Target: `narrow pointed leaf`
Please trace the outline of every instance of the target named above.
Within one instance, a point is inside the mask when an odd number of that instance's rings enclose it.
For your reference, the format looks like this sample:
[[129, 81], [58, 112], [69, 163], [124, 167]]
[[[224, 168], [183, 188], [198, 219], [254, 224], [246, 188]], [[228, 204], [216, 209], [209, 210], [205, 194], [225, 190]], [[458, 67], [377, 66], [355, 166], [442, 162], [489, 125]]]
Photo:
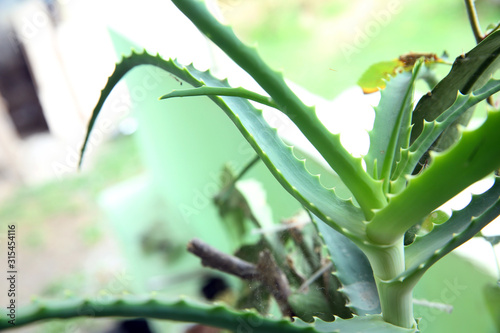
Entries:
[[232, 96], [244, 98], [250, 100], [272, 107], [277, 108], [277, 106], [270, 97], [263, 96], [257, 93], [248, 90], [241, 87], [237, 88], [215, 87], [209, 87], [206, 86], [192, 89], [175, 90], [167, 94], [160, 97], [160, 100], [165, 99], [177, 97], [204, 96], [208, 96], [212, 95], [219, 96]]
[[[263, 117], [261, 111], [252, 106], [247, 100], [237, 97], [227, 97], [207, 96], [222, 109], [252, 146], [281, 185], [309, 210], [341, 232], [357, 239], [365, 239], [365, 227], [363, 223], [363, 212], [349, 200], [343, 200], [336, 196], [335, 191], [322, 186], [319, 180], [319, 176], [313, 176], [305, 169], [305, 162], [297, 159], [293, 153], [293, 148], [286, 145], [277, 134], [277, 130], [269, 126]], [[197, 71], [193, 66], [183, 67], [173, 60], [167, 61], [158, 56], [152, 56], [145, 52], [140, 54], [134, 53], [120, 63], [108, 81], [94, 110], [89, 125], [87, 140], [102, 106], [116, 84], [128, 71], [140, 65], [152, 65], [167, 71], [195, 87], [199, 87], [205, 84], [209, 86], [218, 88], [222, 87], [229, 88], [227, 81], [220, 80], [214, 77], [208, 72]], [[86, 140], [81, 150], [83, 155], [87, 141]]]
[[455, 248], [474, 236], [480, 228], [492, 221], [497, 216], [493, 214], [498, 208], [493, 208], [500, 203], [500, 178], [497, 177], [492, 187], [485, 192], [479, 195], [473, 195], [471, 202], [464, 208], [458, 211], [454, 211], [451, 217], [444, 224], [435, 225], [432, 231], [423, 236], [417, 237], [413, 243], [405, 248], [405, 258], [406, 270], [404, 274], [405, 277], [418, 274], [421, 275], [434, 263]]
[[[131, 296], [120, 298], [101, 296], [97, 300], [85, 299], [69, 299], [56, 301], [50, 300], [36, 300], [29, 305], [18, 309], [16, 316], [15, 327], [20, 327], [43, 320], [76, 318], [81, 317], [97, 318], [102, 317], [143, 318], [159, 319], [186, 322], [193, 322], [234, 331], [253, 331], [261, 333], [324, 333], [328, 332], [349, 333], [357, 332], [376, 333], [406, 333], [415, 332], [415, 329], [404, 329], [384, 322], [380, 316], [358, 317], [346, 320], [339, 318], [331, 323], [316, 319], [315, 324], [308, 324], [297, 318], [294, 323], [286, 319], [274, 319], [262, 316], [253, 311], [236, 311], [223, 305], [211, 305], [185, 300], [171, 300], [159, 298]], [[0, 329], [7, 329], [13, 326], [3, 319], [0, 323]]]
[[370, 147], [368, 153], [365, 157], [368, 173], [373, 174], [374, 170], [374, 164], [376, 160], [378, 170], [375, 176], [378, 179], [383, 179], [387, 185], [391, 177], [391, 172], [396, 158], [402, 148], [406, 148], [407, 142], [411, 128], [409, 123], [413, 102], [414, 83], [422, 64], [421, 61], [415, 65], [413, 72], [404, 71], [398, 74], [387, 83], [387, 87], [381, 92], [381, 99], [379, 104], [375, 109], [375, 119], [373, 128], [370, 132]]

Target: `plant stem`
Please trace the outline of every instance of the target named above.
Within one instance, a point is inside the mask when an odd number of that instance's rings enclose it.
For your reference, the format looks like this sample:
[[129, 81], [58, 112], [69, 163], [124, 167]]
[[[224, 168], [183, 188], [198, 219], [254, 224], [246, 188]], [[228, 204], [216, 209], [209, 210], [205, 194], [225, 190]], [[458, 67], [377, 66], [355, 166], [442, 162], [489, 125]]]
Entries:
[[370, 247], [368, 246], [363, 249], [369, 260], [372, 267], [381, 305], [383, 319], [387, 322], [401, 327], [410, 328], [414, 326], [415, 322], [413, 316], [413, 305], [412, 290], [413, 286], [396, 278], [405, 271], [404, 248], [404, 237], [400, 237], [394, 244], [386, 246], [376, 246]]
[[485, 38], [482, 34], [476, 9], [474, 4], [474, 0], [465, 0], [465, 3], [468, 16], [475, 39], [477, 43], [479, 43]]
[[[482, 34], [477, 13], [477, 11], [474, 4], [475, 0], [465, 0], [465, 3], [467, 11], [468, 16], [471, 26], [476, 42], [477, 43], [479, 44], [486, 36]], [[490, 96], [486, 99], [489, 105], [494, 106], [494, 101], [492, 96]], [[493, 32], [499, 27], [497, 26], [496, 28], [491, 31]]]
[[415, 322], [413, 316], [413, 297], [412, 288], [408, 288], [406, 285], [399, 281], [385, 281], [375, 278], [380, 298], [383, 319], [388, 322], [401, 327], [410, 328], [414, 326]]

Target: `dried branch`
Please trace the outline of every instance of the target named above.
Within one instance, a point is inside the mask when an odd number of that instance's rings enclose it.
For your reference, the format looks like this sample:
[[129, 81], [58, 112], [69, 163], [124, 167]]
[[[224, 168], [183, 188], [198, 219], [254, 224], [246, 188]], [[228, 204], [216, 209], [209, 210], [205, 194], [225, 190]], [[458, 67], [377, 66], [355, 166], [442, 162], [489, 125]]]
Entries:
[[237, 276], [243, 279], [250, 280], [257, 279], [259, 273], [258, 272], [256, 266], [252, 264], [233, 256], [226, 254], [195, 238], [189, 242], [187, 247], [188, 251], [202, 259], [202, 266], [208, 267], [222, 271], [229, 274]]
[[294, 315], [288, 302], [288, 298], [291, 294], [291, 290], [286, 276], [276, 263], [269, 250], [265, 250], [260, 253], [257, 265], [247, 262], [236, 257], [222, 252], [205, 243], [198, 239], [194, 239], [189, 242], [187, 247], [188, 251], [201, 258], [203, 266], [212, 268], [241, 278], [247, 280], [257, 280], [263, 284], [275, 298], [283, 315], [290, 317]]
[[291, 290], [286, 276], [276, 263], [269, 250], [266, 249], [259, 254], [259, 258], [257, 266], [257, 269], [259, 273], [259, 279], [269, 290], [277, 301], [281, 311], [284, 316], [292, 316], [293, 312], [288, 303], [288, 298], [291, 294]]

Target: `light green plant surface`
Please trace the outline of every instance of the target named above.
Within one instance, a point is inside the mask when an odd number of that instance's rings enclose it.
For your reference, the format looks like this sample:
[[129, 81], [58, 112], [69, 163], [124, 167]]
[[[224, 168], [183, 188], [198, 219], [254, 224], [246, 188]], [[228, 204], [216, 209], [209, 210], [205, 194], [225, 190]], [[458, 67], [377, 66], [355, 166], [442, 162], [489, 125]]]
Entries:
[[[232, 97], [211, 97], [213, 101], [221, 107], [257, 152], [273, 174], [289, 193], [331, 227], [348, 237], [362, 249], [368, 257], [372, 266], [379, 291], [385, 320], [407, 328], [413, 326], [411, 300], [411, 290], [422, 273], [439, 258], [474, 235], [485, 225], [498, 215], [498, 195], [494, 186], [484, 197], [491, 198], [491, 204], [484, 209], [485, 213], [463, 220], [462, 230], [455, 230], [451, 224], [445, 224], [421, 239], [437, 237], [440, 232], [452, 238], [442, 247], [434, 251], [431, 257], [419, 258], [416, 267], [405, 267], [402, 237], [405, 231], [445, 201], [475, 181], [479, 180], [500, 165], [498, 158], [500, 143], [495, 130], [500, 124], [500, 116], [492, 111], [480, 130], [463, 133], [462, 138], [452, 149], [435, 157], [429, 168], [422, 175], [412, 178], [407, 187], [396, 184], [395, 189], [391, 188], [391, 173], [395, 165], [395, 157], [409, 145], [410, 118], [407, 113], [411, 106], [412, 84], [401, 91], [388, 85], [382, 99], [388, 101], [388, 105], [380, 105], [392, 111], [388, 119], [394, 123], [390, 132], [372, 130], [371, 139], [380, 142], [392, 153], [381, 156], [379, 161], [368, 168], [369, 174], [363, 171], [360, 160], [351, 157], [340, 144], [338, 136], [330, 134], [317, 122], [312, 109], [304, 106], [288, 89], [278, 74], [268, 71], [252, 51], [239, 43], [228, 29], [220, 26], [208, 16], [202, 5], [192, 2], [175, 1], [195, 22], [202, 31], [222, 46], [244, 69], [248, 70], [269, 94], [279, 108], [290, 117], [318, 149], [323, 156], [351, 190], [360, 208], [352, 202], [339, 199], [334, 192], [323, 188], [316, 178], [307, 173], [302, 162], [295, 159], [291, 149], [283, 144], [274, 130], [265, 123], [259, 111], [243, 100]], [[144, 53], [125, 58], [110, 80], [101, 98], [103, 102], [113, 85], [130, 69], [141, 64], [148, 64], [162, 68], [195, 86], [201, 86], [201, 81], [212, 86], [226, 87], [226, 83], [189, 67], [184, 70], [173, 61], [164, 61], [159, 58]], [[467, 215], [467, 209], [477, 209], [478, 204], [473, 201], [464, 211], [453, 215]], [[417, 64], [409, 82], [416, 79], [421, 64]], [[495, 81], [490, 81], [491, 91], [498, 91], [500, 85]], [[88, 129], [91, 129], [101, 104], [99, 104]], [[419, 240], [405, 250], [409, 253], [413, 246], [419, 248]], [[429, 191], [438, 180], [443, 182], [433, 191]], [[428, 198], [411, 202], [408, 197]], [[455, 110], [450, 114], [457, 115], [461, 112]], [[371, 220], [367, 228], [364, 220]], [[370, 329], [365, 322], [362, 327]], [[378, 155], [376, 150], [371, 155]]]

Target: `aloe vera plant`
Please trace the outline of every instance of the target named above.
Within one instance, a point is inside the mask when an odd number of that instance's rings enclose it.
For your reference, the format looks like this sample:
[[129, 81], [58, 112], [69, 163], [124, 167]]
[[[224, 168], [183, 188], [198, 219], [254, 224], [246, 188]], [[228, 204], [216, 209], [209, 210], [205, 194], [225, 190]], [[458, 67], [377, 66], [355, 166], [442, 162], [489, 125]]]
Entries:
[[[206, 35], [254, 79], [268, 95], [261, 95], [240, 87], [230, 87], [227, 81], [215, 78], [209, 71], [203, 72], [190, 65], [185, 67], [172, 59], [168, 60], [143, 52], [124, 57], [108, 81], [94, 110], [88, 127], [87, 140], [104, 102], [113, 88], [131, 69], [143, 65], [157, 66], [194, 87], [165, 93], [160, 99], [205, 95], [209, 97], [227, 115], [282, 186], [302, 204], [316, 224], [336, 268], [335, 274], [342, 286], [339, 291], [348, 299], [347, 305], [355, 316], [351, 319], [336, 318], [332, 323], [315, 318], [310, 324], [298, 318], [293, 322], [263, 317], [253, 312], [241, 312], [228, 309], [220, 305], [208, 306], [184, 301], [170, 302], [160, 299], [112, 299], [100, 304], [95, 316], [137, 316], [204, 323], [237, 331], [241, 321], [257, 320], [260, 324], [256, 330], [262, 332], [416, 332], [418, 327], [413, 315], [412, 290], [424, 273], [441, 258], [474, 236], [485, 226], [500, 215], [500, 179], [492, 174], [500, 167], [500, 111], [490, 110], [483, 124], [470, 131], [458, 123], [471, 108], [500, 90], [500, 81], [491, 78], [500, 61], [500, 31], [492, 32], [474, 48], [456, 59], [448, 75], [414, 106], [413, 99], [416, 82], [430, 70], [422, 58], [417, 60], [411, 67], [396, 71], [382, 91], [373, 126], [368, 153], [362, 157], [354, 157], [342, 146], [339, 134], [333, 134], [320, 122], [313, 107], [305, 105], [286, 84], [282, 74], [271, 69], [258, 55], [255, 49], [243, 44], [227, 26], [223, 25], [210, 15], [203, 2], [195, 0], [172, 0], [177, 7]], [[262, 112], [248, 101], [257, 102], [279, 110], [291, 120], [318, 151], [352, 196], [349, 200], [338, 197], [334, 188], [324, 188], [318, 177], [307, 172], [304, 161], [296, 158], [292, 147], [285, 144], [274, 129], [263, 119]], [[495, 178], [493, 186], [482, 194], [474, 196], [467, 206], [447, 217], [445, 222], [434, 226], [427, 234], [408, 237], [407, 231], [420, 224], [440, 206], [469, 186], [488, 176]], [[93, 308], [92, 301], [81, 300], [64, 303], [39, 301], [18, 314], [18, 325], [48, 318], [69, 318], [84, 314], [83, 308]], [[375, 301], [380, 303], [380, 315], [367, 310], [365, 294], [375, 286]], [[424, 156], [429, 156], [425, 167], [415, 173]], [[438, 152], [434, 148], [440, 145], [447, 148]]]

